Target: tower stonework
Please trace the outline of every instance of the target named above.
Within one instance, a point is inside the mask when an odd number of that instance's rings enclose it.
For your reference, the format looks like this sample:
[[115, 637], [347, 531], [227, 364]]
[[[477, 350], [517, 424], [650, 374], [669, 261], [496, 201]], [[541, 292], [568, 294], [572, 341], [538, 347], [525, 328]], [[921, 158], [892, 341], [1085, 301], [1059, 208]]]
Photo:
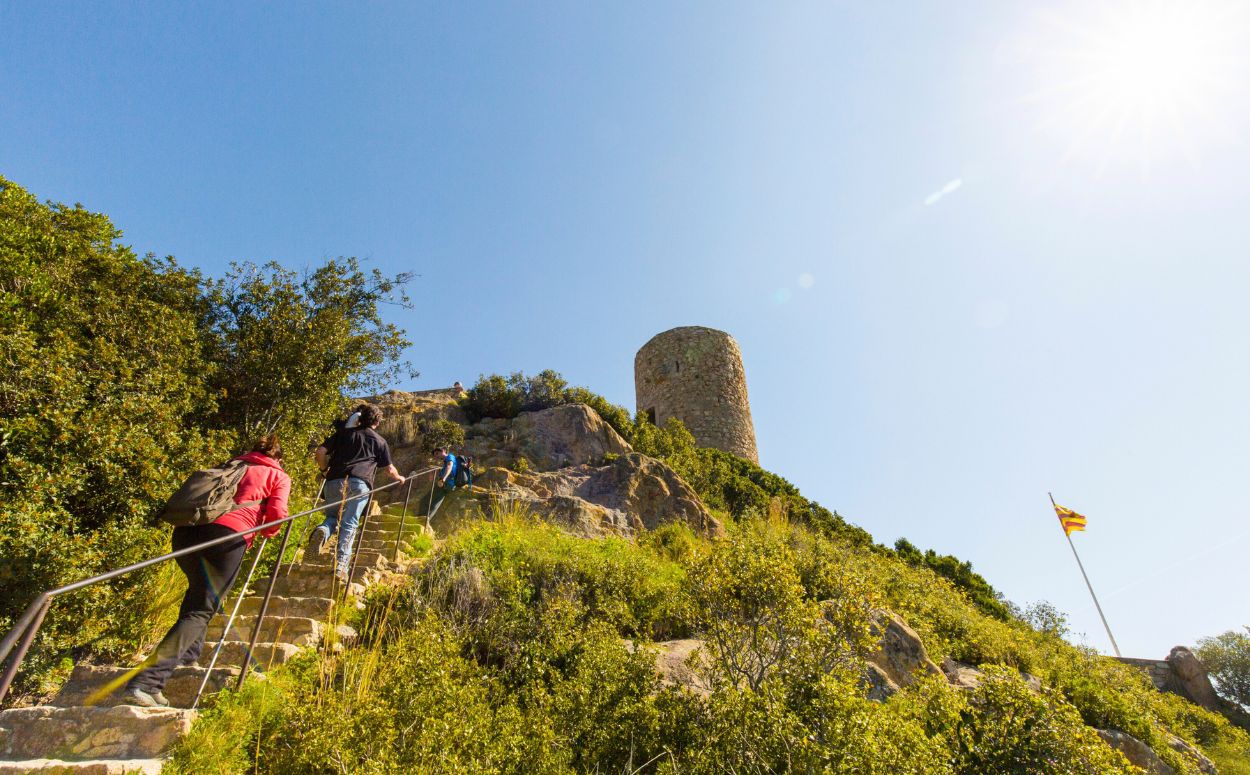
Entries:
[[637, 411], [655, 423], [662, 426], [671, 416], [680, 419], [699, 445], [723, 450], [758, 464], [758, 456], [741, 353], [735, 340], [727, 333], [709, 328], [693, 326], [675, 328], [655, 336], [640, 349], [635, 358], [635, 379]]

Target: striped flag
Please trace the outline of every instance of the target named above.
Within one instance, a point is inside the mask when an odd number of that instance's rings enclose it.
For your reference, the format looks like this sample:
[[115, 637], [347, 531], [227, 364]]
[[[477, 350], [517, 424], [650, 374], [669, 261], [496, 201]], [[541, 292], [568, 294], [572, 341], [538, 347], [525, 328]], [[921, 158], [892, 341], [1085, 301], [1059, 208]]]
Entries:
[[1054, 508], [1064, 530], [1066, 535], [1070, 536], [1072, 532], [1085, 530], [1086, 522], [1086, 517], [1068, 508], [1055, 504]]

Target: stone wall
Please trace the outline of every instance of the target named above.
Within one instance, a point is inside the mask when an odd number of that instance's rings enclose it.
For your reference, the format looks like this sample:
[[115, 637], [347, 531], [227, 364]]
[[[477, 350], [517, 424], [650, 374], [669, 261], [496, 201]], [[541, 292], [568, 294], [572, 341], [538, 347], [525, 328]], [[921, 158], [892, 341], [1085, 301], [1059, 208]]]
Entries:
[[1166, 660], [1159, 660], [1119, 657], [1117, 661], [1137, 668], [1143, 672], [1149, 677], [1156, 688], [1161, 691], [1169, 691], [1172, 684], [1172, 667]]
[[679, 327], [655, 336], [640, 349], [635, 358], [635, 376], [637, 411], [662, 426], [670, 416], [680, 419], [692, 434], [699, 445], [719, 449], [757, 463], [758, 456], [741, 353], [735, 340], [725, 332], [703, 327]]

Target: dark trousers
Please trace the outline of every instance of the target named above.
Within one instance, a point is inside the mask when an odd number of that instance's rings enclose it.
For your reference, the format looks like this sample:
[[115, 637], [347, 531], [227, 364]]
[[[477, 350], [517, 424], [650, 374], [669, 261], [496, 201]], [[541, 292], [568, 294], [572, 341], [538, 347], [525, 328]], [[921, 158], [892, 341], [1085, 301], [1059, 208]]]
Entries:
[[[180, 608], [178, 619], [153, 652], [145, 661], [143, 669], [130, 681], [130, 686], [149, 692], [161, 690], [176, 667], [194, 663], [200, 656], [209, 622], [220, 606], [220, 601], [228, 592], [238, 574], [246, 548], [245, 540], [241, 536], [233, 541], [227, 541], [199, 552], [175, 559], [188, 581], [188, 587]], [[193, 526], [179, 526], [173, 531], [172, 548], [178, 550], [234, 533], [230, 528], [213, 524]]]

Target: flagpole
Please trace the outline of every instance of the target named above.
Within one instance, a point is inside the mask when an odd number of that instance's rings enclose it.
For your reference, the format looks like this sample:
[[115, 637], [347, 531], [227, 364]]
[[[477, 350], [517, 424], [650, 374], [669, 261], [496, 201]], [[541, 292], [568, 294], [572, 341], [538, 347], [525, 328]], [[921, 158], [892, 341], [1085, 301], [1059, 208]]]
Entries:
[[[1078, 554], [1067, 530], [1065, 529], [1065, 536], [1069, 544], [1088, 589], [1095, 604], [1098, 613], [1113, 647], [1117, 658], [1122, 656], [1114, 637], [1109, 627], [1108, 623], [1080, 559]], [[1052, 493], [1047, 493], [1058, 516], [1057, 505], [1055, 502]]]

